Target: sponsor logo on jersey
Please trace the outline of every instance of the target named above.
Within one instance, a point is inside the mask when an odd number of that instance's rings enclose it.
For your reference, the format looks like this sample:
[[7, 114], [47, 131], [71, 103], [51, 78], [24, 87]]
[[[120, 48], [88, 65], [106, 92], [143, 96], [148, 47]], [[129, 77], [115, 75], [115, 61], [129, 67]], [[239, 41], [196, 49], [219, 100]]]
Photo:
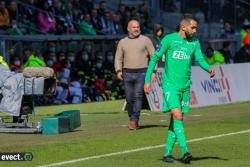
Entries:
[[176, 59], [190, 59], [190, 56], [185, 53], [186, 52], [180, 51], [174, 51], [173, 54], [173, 58]]

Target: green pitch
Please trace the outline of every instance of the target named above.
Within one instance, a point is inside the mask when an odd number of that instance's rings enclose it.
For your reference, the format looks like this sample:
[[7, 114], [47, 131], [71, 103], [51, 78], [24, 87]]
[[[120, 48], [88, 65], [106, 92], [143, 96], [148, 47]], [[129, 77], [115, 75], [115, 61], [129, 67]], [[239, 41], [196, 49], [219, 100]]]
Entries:
[[[164, 147], [161, 146], [165, 143], [166, 136], [169, 120], [169, 115], [158, 112], [143, 111], [140, 124], [142, 128], [136, 131], [129, 131], [127, 127], [128, 120], [127, 114], [121, 111], [123, 101], [110, 101], [112, 102], [91, 103], [76, 105], [66, 105], [46, 107], [36, 107], [36, 119], [39, 120], [43, 117], [52, 115], [68, 109], [80, 109], [82, 125], [73, 132], [56, 135], [26, 134], [0, 134], [0, 153], [11, 152], [31, 152], [34, 157], [32, 161], [12, 162], [0, 162], [0, 166], [24, 166], [22, 167], [45, 165], [53, 163], [79, 159], [86, 157], [90, 157], [120, 152], [119, 155], [113, 155], [100, 158], [86, 160], [63, 165], [61, 166], [112, 167], [125, 167], [129, 166], [144, 167], [150, 167], [155, 166], [159, 167], [172, 166], [183, 166], [183, 164], [166, 164], [160, 160], [164, 152]], [[195, 141], [187, 143], [194, 158], [192, 162], [192, 166], [203, 167], [221, 167], [250, 166], [250, 132], [246, 132], [241, 134], [234, 134], [208, 139], [207, 137], [242, 131], [250, 129], [250, 102], [238, 103], [233, 104], [192, 109], [185, 117], [185, 129], [188, 142], [191, 140], [206, 137], [199, 141]], [[177, 144], [174, 149], [174, 156], [180, 159], [181, 153]], [[126, 154], [124, 151], [147, 147], [152, 146], [151, 149], [134, 152], [128, 151]]]

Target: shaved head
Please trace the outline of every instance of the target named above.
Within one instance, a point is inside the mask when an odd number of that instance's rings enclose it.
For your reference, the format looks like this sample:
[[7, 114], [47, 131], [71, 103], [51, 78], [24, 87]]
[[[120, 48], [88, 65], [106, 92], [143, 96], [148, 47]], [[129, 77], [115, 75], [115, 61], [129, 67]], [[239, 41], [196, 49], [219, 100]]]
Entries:
[[129, 35], [129, 37], [133, 38], [139, 36], [141, 32], [140, 30], [140, 26], [139, 21], [138, 21], [134, 19], [133, 19], [129, 21], [128, 24], [127, 28]]

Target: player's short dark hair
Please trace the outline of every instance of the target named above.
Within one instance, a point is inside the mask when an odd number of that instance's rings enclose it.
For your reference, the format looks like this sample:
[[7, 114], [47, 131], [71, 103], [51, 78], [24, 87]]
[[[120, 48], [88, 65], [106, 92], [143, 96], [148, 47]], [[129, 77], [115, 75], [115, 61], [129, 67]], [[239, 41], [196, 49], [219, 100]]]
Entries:
[[183, 20], [184, 21], [190, 22], [192, 20], [196, 21], [197, 23], [198, 21], [192, 14], [186, 13], [188, 14], [183, 14], [180, 20], [180, 24]]

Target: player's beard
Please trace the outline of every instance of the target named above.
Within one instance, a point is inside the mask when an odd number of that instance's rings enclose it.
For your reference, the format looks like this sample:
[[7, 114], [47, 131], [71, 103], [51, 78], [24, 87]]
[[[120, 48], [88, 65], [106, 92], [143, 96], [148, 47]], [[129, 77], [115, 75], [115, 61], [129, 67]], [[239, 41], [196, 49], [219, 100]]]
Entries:
[[189, 32], [185, 32], [186, 38], [189, 39], [193, 37], [193, 34], [192, 36]]

